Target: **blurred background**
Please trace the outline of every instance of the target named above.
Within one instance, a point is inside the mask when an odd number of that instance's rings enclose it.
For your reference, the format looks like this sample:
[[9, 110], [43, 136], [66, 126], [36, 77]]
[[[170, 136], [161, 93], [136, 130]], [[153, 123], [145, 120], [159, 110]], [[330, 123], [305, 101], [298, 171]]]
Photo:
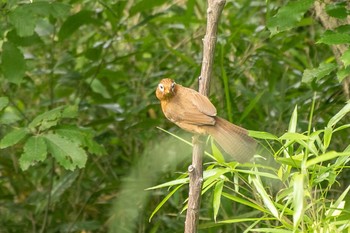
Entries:
[[[66, 119], [61, 119], [59, 124], [65, 123], [89, 130], [92, 140], [100, 146], [98, 152], [87, 151], [87, 162], [81, 169], [67, 170], [49, 156], [42, 161], [34, 163], [23, 172], [18, 161], [23, 152], [23, 142], [0, 151], [0, 232], [143, 232], [182, 232], [185, 213], [181, 213], [187, 194], [187, 187], [181, 188], [159, 211], [149, 223], [149, 218], [154, 209], [168, 193], [166, 189], [143, 191], [148, 187], [174, 179], [187, 171], [191, 156], [191, 147], [157, 128], [161, 127], [188, 140], [192, 139], [164, 118], [154, 92], [160, 79], [167, 77], [174, 79], [181, 85], [197, 89], [197, 79], [200, 72], [202, 53], [202, 39], [205, 33], [206, 21], [206, 1], [133, 0], [129, 1], [108, 0], [92, 1], [87, 0], [33, 1], [12, 0], [0, 2], [0, 44], [2, 48], [0, 77], [2, 102], [0, 117], [0, 132], [1, 138], [14, 129], [26, 127], [36, 116], [56, 107], [68, 105], [77, 106], [77, 115]], [[312, 100], [315, 95], [313, 127], [324, 127], [324, 123], [343, 107], [348, 98], [346, 88], [336, 75], [336, 65], [318, 73], [320, 64], [335, 63], [336, 58], [329, 43], [316, 43], [326, 29], [317, 19], [312, 5], [293, 26], [284, 30], [274, 28], [274, 23], [271, 19], [287, 1], [262, 1], [239, 0], [227, 2], [221, 17], [218, 34], [210, 98], [216, 107], [219, 115], [250, 130], [265, 131], [280, 136], [286, 131], [294, 108], [298, 107], [298, 132], [307, 130]], [[202, 199], [201, 217], [203, 221], [211, 219], [212, 207], [208, 204], [213, 197], [209, 194]], [[332, 147], [343, 151], [350, 136], [345, 132], [334, 136]], [[202, 232], [234, 232], [231, 225], [207, 229]], [[229, 207], [219, 213], [222, 218], [234, 214]], [[305, 74], [305, 70], [312, 73], [311, 78]]]

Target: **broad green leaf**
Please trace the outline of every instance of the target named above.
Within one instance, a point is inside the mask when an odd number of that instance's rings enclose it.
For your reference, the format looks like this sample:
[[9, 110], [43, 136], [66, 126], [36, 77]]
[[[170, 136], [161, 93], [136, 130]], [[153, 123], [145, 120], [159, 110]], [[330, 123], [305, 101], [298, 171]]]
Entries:
[[91, 87], [94, 92], [102, 95], [104, 98], [109, 99], [111, 98], [111, 96], [108, 91], [107, 89], [101, 81], [95, 78], [95, 79], [92, 80], [92, 83], [90, 79], [87, 79], [87, 81], [90, 85], [91, 83]]
[[288, 1], [288, 3], [284, 6], [279, 9], [276, 15], [268, 19], [267, 24], [267, 26], [271, 33], [271, 35], [274, 35], [280, 32], [291, 29], [297, 26], [298, 26], [298, 22], [302, 19], [307, 10], [311, 8], [314, 1], [315, 0], [300, 0], [296, 1]]
[[288, 132], [291, 133], [296, 133], [297, 121], [298, 117], [297, 106], [295, 106], [294, 110], [291, 117], [289, 124]]
[[42, 131], [46, 130], [52, 127], [57, 125], [58, 121], [62, 118], [73, 118], [77, 116], [77, 106], [73, 105], [68, 105], [70, 106], [61, 106], [43, 113], [34, 118], [30, 124], [27, 126], [30, 128], [34, 128], [39, 126], [39, 130]]
[[0, 111], [1, 111], [8, 105], [9, 101], [8, 97], [0, 97]]
[[36, 25], [37, 19], [35, 16], [33, 11], [25, 5], [23, 5], [18, 7], [13, 11], [9, 13], [9, 21], [16, 29], [17, 34], [21, 37], [31, 36], [34, 34], [34, 30]]
[[261, 197], [265, 205], [269, 210], [272, 215], [277, 219], [280, 219], [278, 210], [277, 209], [270, 197], [267, 193], [260, 180], [255, 177], [252, 177], [251, 179], [257, 191]]
[[319, 67], [311, 69], [305, 69], [303, 74], [302, 81], [302, 82], [307, 83], [311, 83], [315, 78], [318, 80], [324, 77], [329, 74], [337, 68], [337, 65], [334, 63], [321, 63], [319, 66]]
[[334, 17], [340, 19], [345, 19], [348, 15], [346, 7], [346, 3], [345, 1], [343, 2], [338, 2], [327, 4], [325, 8], [326, 12], [329, 16]]
[[26, 63], [23, 55], [21, 51], [16, 46], [9, 42], [4, 42], [2, 46], [2, 50], [1, 61], [2, 59], [1, 67], [5, 78], [10, 82], [18, 85], [22, 80], [25, 74], [26, 68]]
[[214, 217], [214, 221], [216, 221], [216, 218], [220, 207], [221, 201], [221, 196], [223, 188], [224, 182], [224, 180], [219, 180], [221, 181], [216, 182], [213, 194], [213, 203]]
[[44, 136], [46, 140], [48, 151], [54, 156], [58, 163], [66, 169], [69, 170], [74, 170], [76, 167], [81, 168], [85, 167], [85, 164], [87, 160], [87, 156], [84, 150], [81, 148], [75, 143], [59, 135], [50, 133], [45, 135]]
[[97, 24], [97, 21], [93, 18], [94, 12], [92, 11], [83, 10], [71, 16], [67, 18], [67, 19], [63, 24], [58, 33], [58, 36], [59, 40], [63, 40], [68, 38], [83, 25], [92, 24]]
[[293, 225], [296, 230], [299, 223], [303, 217], [304, 207], [304, 176], [301, 174], [297, 174], [294, 176], [293, 189], [293, 204], [294, 208], [293, 217]]
[[65, 17], [69, 14], [71, 6], [67, 4], [58, 2], [51, 2], [50, 5], [50, 15], [55, 18], [61, 18]]
[[270, 133], [261, 131], [257, 131], [249, 130], [248, 132], [251, 137], [259, 139], [274, 140], [278, 140], [278, 137]]
[[166, 202], [177, 190], [183, 186], [183, 184], [179, 185], [173, 190], [160, 202], [152, 213], [149, 219], [149, 223], [151, 221], [153, 217], [158, 211]]
[[16, 129], [7, 134], [1, 139], [0, 144], [0, 149], [3, 149], [16, 144], [29, 134], [29, 131], [25, 128], [19, 128], [17, 129]]
[[340, 33], [332, 31], [326, 31], [317, 42], [318, 43], [323, 43], [328, 45], [343, 44], [350, 43], [350, 35], [347, 33]]
[[350, 66], [347, 66], [349, 67], [339, 69], [337, 72], [337, 74], [338, 82], [340, 83], [346, 78], [350, 76]]
[[327, 125], [327, 127], [331, 128], [332, 127], [333, 127], [346, 115], [350, 112], [350, 101], [348, 101], [344, 107], [336, 114], [330, 119]]
[[348, 49], [348, 50], [344, 52], [344, 53], [340, 58], [344, 65], [344, 67], [347, 67], [350, 63], [350, 49]]
[[33, 136], [28, 139], [25, 144], [23, 149], [24, 149], [23, 153], [20, 158], [19, 161], [20, 166], [23, 171], [28, 169], [30, 165], [35, 164], [33, 163], [43, 161], [46, 159], [47, 155], [47, 148], [44, 139], [40, 136]]
[[130, 16], [132, 16], [142, 11], [148, 11], [148, 12], [154, 8], [155, 7], [161, 5], [166, 2], [168, 1], [164, 0], [151, 0], [153, 1], [146, 0], [143, 0], [139, 1], [130, 8], [129, 12]]
[[92, 130], [84, 128], [80, 128], [76, 126], [70, 125], [64, 125], [57, 128], [55, 128], [55, 133], [64, 137], [82, 146], [87, 147], [89, 152], [98, 155], [102, 155], [106, 153], [104, 147], [94, 141], [94, 135]]

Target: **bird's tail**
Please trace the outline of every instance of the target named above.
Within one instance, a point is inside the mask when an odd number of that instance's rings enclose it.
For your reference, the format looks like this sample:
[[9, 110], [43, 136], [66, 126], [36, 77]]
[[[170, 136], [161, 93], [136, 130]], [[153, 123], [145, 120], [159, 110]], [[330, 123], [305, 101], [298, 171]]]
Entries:
[[216, 123], [214, 127], [212, 126], [207, 127], [207, 131], [214, 139], [221, 148], [235, 160], [241, 163], [248, 162], [253, 156], [255, 152], [256, 148], [256, 141], [248, 135], [247, 130], [231, 123], [224, 119], [219, 117], [215, 117], [216, 119]]

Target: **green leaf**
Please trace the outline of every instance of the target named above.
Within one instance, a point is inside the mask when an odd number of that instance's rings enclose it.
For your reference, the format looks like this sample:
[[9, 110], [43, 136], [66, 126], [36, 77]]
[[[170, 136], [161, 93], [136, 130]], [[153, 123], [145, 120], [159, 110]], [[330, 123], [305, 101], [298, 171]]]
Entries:
[[221, 152], [216, 145], [214, 141], [215, 140], [211, 140], [211, 147], [213, 155], [218, 162], [220, 163], [224, 163], [225, 161], [224, 157]]
[[298, 133], [292, 133], [286, 132], [288, 133], [284, 133], [280, 138], [282, 140], [293, 140], [291, 141], [298, 140], [308, 140], [309, 138], [308, 136]]
[[326, 212], [325, 214], [327, 217], [338, 216], [337, 212], [338, 212], [344, 209], [344, 205], [345, 203], [344, 199], [346, 198], [348, 193], [350, 189], [350, 186], [348, 186], [334, 203], [330, 207]]
[[346, 78], [350, 76], [350, 66], [349, 66], [345, 68], [343, 68], [338, 70], [337, 74], [338, 82], [340, 83]]
[[43, 113], [34, 118], [32, 122], [27, 126], [30, 128], [34, 128], [39, 126], [39, 130], [42, 131], [46, 130], [52, 127], [57, 125], [58, 121], [62, 118], [73, 118], [77, 116], [77, 106], [73, 105], [68, 105], [70, 106], [61, 106]]
[[292, 114], [292, 116], [290, 120], [289, 125], [288, 132], [293, 133], [297, 132], [296, 131], [297, 123], [298, 116], [297, 107], [296, 105]]
[[166, 2], [168, 1], [164, 0], [151, 0], [153, 1], [145, 0], [141, 0], [132, 6], [129, 11], [129, 17], [134, 15], [142, 11], [148, 11], [148, 12], [154, 8], [155, 7], [161, 5]]
[[276, 219], [280, 219], [278, 211], [276, 207], [264, 188], [264, 187], [260, 180], [255, 177], [254, 177], [251, 179], [257, 191], [263, 200], [263, 201], [265, 205], [269, 210], [270, 212]]
[[345, 19], [348, 15], [346, 7], [346, 3], [345, 1], [343, 2], [339, 2], [328, 4], [326, 5], [325, 9], [327, 14], [332, 17], [340, 19]]
[[297, 227], [299, 223], [303, 217], [304, 207], [304, 197], [305, 199], [304, 192], [304, 176], [301, 174], [297, 174], [294, 176], [293, 189], [293, 204], [294, 208], [293, 215], [293, 225], [296, 230], [297, 228]]
[[23, 55], [21, 51], [14, 45], [10, 42], [4, 42], [2, 46], [2, 50], [1, 61], [2, 59], [1, 67], [5, 78], [10, 82], [18, 85], [22, 80], [25, 74], [26, 68], [26, 63]]
[[323, 43], [328, 45], [343, 44], [350, 43], [350, 35], [347, 33], [340, 33], [332, 31], [327, 31], [322, 35], [321, 39], [316, 42], [319, 43]]
[[83, 10], [67, 18], [67, 19], [63, 24], [61, 28], [58, 33], [58, 36], [59, 40], [63, 40], [68, 38], [83, 25], [92, 24], [94, 24], [98, 22], [93, 18], [94, 12], [92, 11]]
[[0, 97], [0, 111], [1, 111], [8, 105], [9, 101], [8, 97]]
[[216, 182], [213, 194], [213, 204], [214, 216], [214, 220], [216, 223], [216, 218], [220, 207], [221, 201], [221, 196], [223, 188], [224, 182], [224, 180], [219, 180], [221, 181]]
[[[91, 87], [94, 92], [102, 95], [104, 98], [109, 99], [111, 98], [111, 96], [108, 91], [107, 89], [101, 81], [95, 78], [91, 83]], [[91, 80], [87, 79], [87, 82], [90, 83], [90, 81]]]
[[26, 142], [24, 146], [24, 151], [19, 160], [19, 162], [20, 166], [23, 171], [28, 169], [30, 165], [38, 161], [43, 161], [46, 159], [47, 155], [47, 148], [44, 139], [40, 136], [34, 136], [29, 138]]
[[5, 136], [4, 136], [0, 142], [0, 149], [3, 149], [16, 144], [20, 141], [26, 136], [29, 134], [27, 128], [19, 128], [12, 131]]
[[149, 223], [151, 221], [153, 217], [158, 211], [166, 202], [177, 190], [183, 186], [183, 184], [179, 185], [173, 190], [160, 202], [152, 213], [149, 219]]
[[257, 131], [249, 130], [248, 133], [249, 131], [249, 136], [253, 137], [253, 138], [269, 140], [278, 140], [278, 137], [270, 133], [261, 131]]
[[13, 11], [9, 13], [9, 22], [16, 28], [17, 34], [21, 37], [31, 36], [33, 35], [37, 20], [35, 16], [33, 11], [25, 5], [23, 5], [18, 7]]
[[48, 150], [56, 159], [58, 163], [66, 169], [70, 170], [74, 170], [76, 167], [81, 168], [85, 167], [85, 164], [87, 160], [87, 156], [84, 150], [77, 145], [77, 144], [73, 142], [68, 139], [56, 134], [47, 134], [43, 136], [46, 140]]
[[329, 147], [332, 136], [332, 128], [328, 127], [326, 127], [324, 131], [324, 151], [327, 150], [328, 146]]
[[329, 126], [329, 128], [334, 126], [346, 115], [350, 112], [350, 101], [348, 101], [346, 105], [336, 114], [330, 119], [327, 125], [328, 128]]
[[321, 163], [325, 161], [331, 160], [338, 157], [345, 156], [349, 156], [350, 154], [350, 152], [341, 152], [331, 151], [324, 154], [320, 155], [315, 158], [311, 159], [306, 162], [306, 167], [309, 167], [316, 164]]
[[268, 19], [267, 24], [267, 26], [271, 33], [271, 35], [274, 35], [280, 32], [291, 29], [297, 26], [298, 26], [298, 22], [302, 19], [307, 10], [310, 9], [314, 1], [315, 0], [300, 0], [296, 1], [288, 1], [288, 3], [284, 6], [279, 9], [276, 15]]
[[337, 68], [337, 65], [334, 63], [321, 63], [318, 68], [310, 69], [305, 69], [303, 74], [302, 81], [302, 82], [307, 83], [311, 83], [315, 78], [318, 80], [329, 74]]
[[347, 67], [350, 63], [350, 49], [348, 49], [348, 50], [344, 52], [344, 53], [340, 58], [344, 65], [344, 67]]

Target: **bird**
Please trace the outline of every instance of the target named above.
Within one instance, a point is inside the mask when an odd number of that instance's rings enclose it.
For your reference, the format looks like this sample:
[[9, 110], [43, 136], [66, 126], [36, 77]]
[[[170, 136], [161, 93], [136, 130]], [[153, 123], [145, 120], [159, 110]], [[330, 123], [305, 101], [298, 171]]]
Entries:
[[188, 88], [176, 83], [172, 78], [164, 78], [159, 83], [156, 89], [156, 96], [160, 101], [161, 108], [166, 118], [184, 130], [193, 134], [206, 135], [212, 136], [215, 142], [230, 156], [229, 158], [240, 163], [250, 162], [255, 152], [256, 142], [253, 138], [249, 136], [247, 130], [228, 121], [218, 116], [216, 108], [207, 97], [192, 89]]

